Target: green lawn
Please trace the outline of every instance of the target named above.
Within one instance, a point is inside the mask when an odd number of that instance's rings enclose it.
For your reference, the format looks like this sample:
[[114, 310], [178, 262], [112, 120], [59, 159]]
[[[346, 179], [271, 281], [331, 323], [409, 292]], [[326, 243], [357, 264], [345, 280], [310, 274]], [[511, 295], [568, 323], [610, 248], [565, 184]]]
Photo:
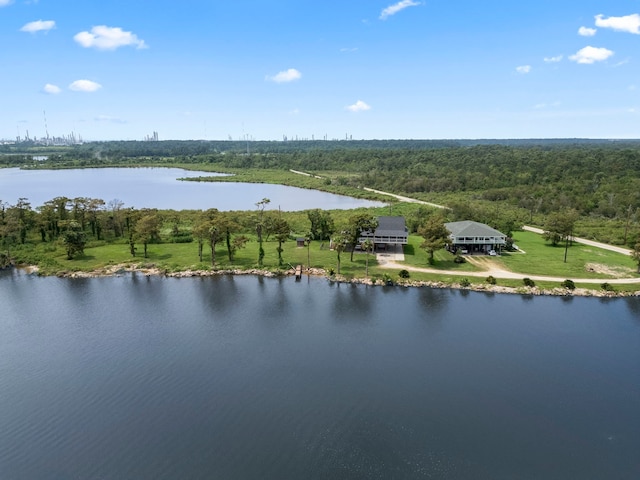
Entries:
[[[111, 244], [85, 248], [84, 254], [68, 261], [63, 247], [45, 244], [46, 252], [40, 247], [40, 257], [46, 257], [50, 259], [41, 263], [43, 273], [56, 273], [64, 271], [89, 271], [119, 264], [147, 264], [171, 271], [194, 269], [205, 270], [211, 268], [211, 257], [210, 250], [206, 244], [203, 251], [203, 262], [199, 263], [197, 243], [172, 243], [150, 244], [148, 248], [148, 258], [142, 258], [143, 245], [136, 244], [137, 256], [131, 257], [129, 250], [129, 245], [125, 243]], [[288, 269], [292, 265], [302, 264], [306, 268], [308, 257], [312, 268], [337, 269], [337, 253], [328, 249], [328, 242], [312, 242], [309, 253], [306, 247], [297, 247], [294, 240], [283, 243], [283, 268]], [[225, 244], [220, 244], [216, 249], [216, 268], [222, 269], [239, 268], [257, 268], [258, 242], [253, 238], [245, 248], [238, 251], [233, 262], [229, 262]], [[350, 262], [350, 253], [344, 251], [341, 255], [341, 273], [348, 277], [364, 276], [367, 254], [360, 252], [354, 253], [354, 262]], [[265, 255], [263, 269], [278, 270], [277, 242], [271, 240], [263, 244]], [[368, 256], [371, 275], [376, 269], [377, 263], [373, 254]]]
[[506, 269], [516, 272], [535, 275], [543, 275], [570, 278], [611, 278], [615, 276], [600, 272], [609, 271], [620, 277], [637, 277], [637, 266], [631, 257], [605, 250], [576, 243], [569, 247], [567, 257], [567, 263], [564, 263], [564, 245], [554, 247], [544, 241], [540, 235], [529, 232], [514, 232], [514, 241], [524, 253], [505, 253], [500, 257], [494, 257], [497, 261], [502, 263]]

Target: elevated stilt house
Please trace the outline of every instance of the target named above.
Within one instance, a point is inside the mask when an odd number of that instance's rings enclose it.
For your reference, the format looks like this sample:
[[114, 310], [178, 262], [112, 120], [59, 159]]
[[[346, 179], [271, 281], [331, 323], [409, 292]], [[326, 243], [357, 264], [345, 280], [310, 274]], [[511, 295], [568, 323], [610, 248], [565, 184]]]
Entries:
[[450, 236], [451, 242], [449, 249], [453, 251], [461, 250], [465, 250], [469, 253], [483, 253], [487, 254], [491, 251], [500, 252], [506, 244], [506, 235], [497, 230], [479, 222], [469, 221], [445, 223], [446, 228], [451, 232]]
[[362, 232], [359, 241], [361, 243], [367, 240], [371, 240], [374, 244], [376, 250], [385, 249], [391, 247], [395, 248], [399, 245], [406, 245], [408, 242], [408, 230], [403, 216], [380, 216], [378, 219], [378, 226], [374, 232], [368, 231]]

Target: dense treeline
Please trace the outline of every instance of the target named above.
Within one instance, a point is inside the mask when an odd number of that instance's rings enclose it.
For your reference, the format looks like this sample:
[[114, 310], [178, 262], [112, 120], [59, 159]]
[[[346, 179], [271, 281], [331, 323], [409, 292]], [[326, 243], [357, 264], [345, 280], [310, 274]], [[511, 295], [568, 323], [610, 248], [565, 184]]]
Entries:
[[[0, 155], [0, 164], [11, 166], [55, 168], [66, 167], [142, 165], [156, 164], [177, 165], [207, 165], [207, 169], [293, 169], [317, 173], [332, 172], [327, 176], [334, 184], [358, 187], [364, 186], [429, 200], [446, 200], [448, 205], [466, 209], [465, 214], [477, 220], [487, 220], [474, 214], [474, 205], [491, 204], [530, 217], [575, 209], [582, 219], [598, 219], [636, 224], [640, 210], [640, 141], [555, 140], [469, 141], [382, 140], [372, 141], [207, 142], [203, 141], [129, 142], [99, 142], [48, 150], [49, 159], [35, 163], [29, 153], [16, 153], [17, 146], [3, 146], [5, 154]], [[32, 155], [43, 155], [40, 147]]]

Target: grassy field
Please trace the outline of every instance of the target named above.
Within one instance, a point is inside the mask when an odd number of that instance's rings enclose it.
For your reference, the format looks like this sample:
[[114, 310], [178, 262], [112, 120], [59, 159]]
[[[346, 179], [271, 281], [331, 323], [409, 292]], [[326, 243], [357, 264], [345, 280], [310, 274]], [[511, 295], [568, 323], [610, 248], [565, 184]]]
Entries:
[[507, 269], [516, 272], [538, 275], [555, 276], [569, 278], [590, 278], [637, 277], [637, 265], [630, 256], [576, 243], [569, 247], [567, 257], [568, 262], [564, 263], [564, 245], [555, 247], [545, 242], [541, 236], [530, 232], [514, 232], [515, 243], [526, 253], [506, 253], [499, 257], [493, 257]]

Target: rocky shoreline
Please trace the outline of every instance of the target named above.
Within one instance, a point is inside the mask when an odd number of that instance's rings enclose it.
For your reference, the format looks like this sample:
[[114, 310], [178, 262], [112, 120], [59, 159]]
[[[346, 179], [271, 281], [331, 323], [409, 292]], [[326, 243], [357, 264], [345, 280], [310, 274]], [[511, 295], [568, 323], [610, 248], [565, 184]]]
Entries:
[[[510, 287], [486, 284], [473, 284], [466, 286], [459, 283], [453, 283], [434, 281], [417, 281], [401, 279], [391, 282], [390, 286], [419, 288], [423, 287], [504, 294], [514, 294], [526, 296], [545, 296], [617, 298], [622, 297], [640, 297], [640, 291], [630, 292], [625, 292], [578, 288], [572, 290], [560, 287], [549, 289], [522, 286], [516, 287]], [[56, 276], [63, 278], [93, 278], [113, 276], [136, 273], [148, 276], [161, 276], [172, 278], [209, 277], [223, 275], [251, 275], [271, 278], [292, 276], [296, 273], [293, 269], [273, 271], [262, 269], [245, 269], [189, 270], [171, 272], [158, 268], [152, 264], [115, 265], [89, 272], [77, 271], [72, 271], [59, 272]], [[376, 281], [370, 278], [355, 278], [351, 279], [338, 275], [329, 276], [324, 269], [312, 268], [303, 272], [304, 275], [327, 278], [331, 282], [359, 284], [373, 286], [385, 286], [381, 280]], [[18, 266], [28, 274], [38, 274], [39, 270], [37, 266]]]

